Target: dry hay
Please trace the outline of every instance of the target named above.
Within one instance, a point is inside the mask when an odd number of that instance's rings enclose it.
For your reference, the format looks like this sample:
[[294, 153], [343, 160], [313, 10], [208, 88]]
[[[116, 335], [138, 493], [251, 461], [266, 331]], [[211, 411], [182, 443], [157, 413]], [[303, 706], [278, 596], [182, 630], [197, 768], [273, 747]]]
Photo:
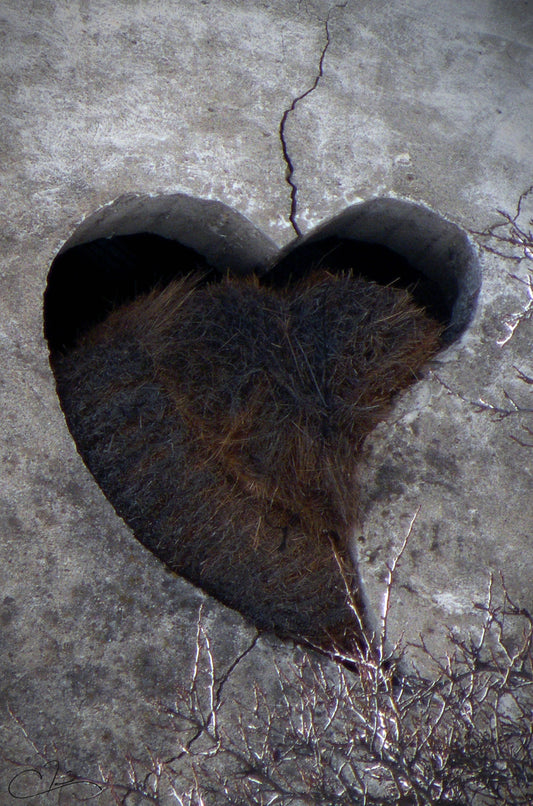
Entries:
[[356, 475], [357, 455], [363, 439], [385, 413], [392, 395], [416, 380], [421, 365], [438, 349], [441, 326], [414, 304], [407, 290], [380, 286], [349, 274], [332, 274], [322, 270], [295, 284], [280, 289], [264, 288], [256, 278], [205, 284], [200, 273], [178, 280], [122, 306], [83, 336], [72, 351], [53, 358], [59, 393], [70, 429], [88, 466], [110, 500], [141, 541], [174, 570], [252, 620], [256, 625], [331, 648], [333, 644], [349, 645], [359, 630], [347, 600], [345, 582], [348, 578], [357, 599], [357, 577], [350, 563], [347, 544], [356, 514], [357, 494]]

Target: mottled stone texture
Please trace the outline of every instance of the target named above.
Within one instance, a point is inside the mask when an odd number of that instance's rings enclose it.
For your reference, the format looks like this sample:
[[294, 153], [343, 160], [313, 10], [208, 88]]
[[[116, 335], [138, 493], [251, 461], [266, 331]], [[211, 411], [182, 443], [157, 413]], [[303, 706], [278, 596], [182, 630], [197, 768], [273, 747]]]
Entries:
[[[36, 759], [29, 739], [83, 774], [96, 774], [97, 766], [120, 768], [127, 752], [143, 756], [148, 748], [172, 755], [174, 739], [153, 716], [155, 701], [171, 702], [175, 688], [194, 668], [198, 612], [202, 605], [218, 669], [244, 691], [256, 683], [275, 692], [275, 661], [292, 649], [274, 641], [265, 644], [244, 620], [170, 572], [136, 541], [108, 503], [78, 455], [59, 406], [43, 333], [43, 295], [52, 259], [89, 216], [98, 222], [113, 199], [180, 194], [222, 203], [255, 222], [253, 250], [286, 245], [298, 229], [304, 234], [364, 198], [403, 196], [426, 205], [463, 228], [479, 231], [498, 220], [497, 208], [514, 213], [519, 194], [532, 184], [531, 4], [443, 0], [436, 11], [421, 0], [408, 3], [368, 0], [335, 6], [325, 2], [170, 2], [6, 0], [0, 8], [2, 112], [1, 262], [0, 275], [1, 448], [0, 515], [0, 747], [0, 786], [3, 802], [11, 803], [7, 783], [21, 764]], [[516, 262], [486, 251], [482, 254], [483, 284], [473, 322], [428, 368], [427, 376], [398, 400], [390, 417], [369, 436], [359, 482], [363, 491], [362, 535], [355, 535], [368, 608], [378, 621], [387, 569], [417, 512], [396, 576], [388, 624], [390, 640], [416, 641], [420, 631], [440, 654], [447, 626], [476, 633], [490, 572], [503, 573], [510, 593], [525, 607], [533, 609], [531, 377], [530, 257]], [[192, 220], [227, 238], [226, 206]], [[160, 230], [168, 211], [158, 208]], [[247, 672], [238, 676], [244, 652]]]

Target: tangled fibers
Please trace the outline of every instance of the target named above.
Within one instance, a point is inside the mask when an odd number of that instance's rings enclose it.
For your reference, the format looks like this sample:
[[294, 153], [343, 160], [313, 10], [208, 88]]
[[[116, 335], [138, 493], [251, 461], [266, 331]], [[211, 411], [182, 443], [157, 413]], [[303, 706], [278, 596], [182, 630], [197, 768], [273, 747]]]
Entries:
[[70, 428], [84, 460], [113, 505], [142, 543], [174, 570], [249, 618], [258, 626], [326, 648], [345, 647], [358, 638], [358, 621], [348, 600], [347, 585], [358, 602], [357, 575], [347, 548], [357, 511], [357, 458], [363, 439], [385, 414], [392, 395], [416, 380], [421, 365], [440, 348], [441, 325], [416, 306], [407, 290], [376, 284], [348, 273], [334, 275], [323, 269], [285, 288], [265, 288], [256, 277], [206, 283], [200, 273], [186, 276], [123, 305], [83, 335], [74, 348], [52, 357], [59, 395]]

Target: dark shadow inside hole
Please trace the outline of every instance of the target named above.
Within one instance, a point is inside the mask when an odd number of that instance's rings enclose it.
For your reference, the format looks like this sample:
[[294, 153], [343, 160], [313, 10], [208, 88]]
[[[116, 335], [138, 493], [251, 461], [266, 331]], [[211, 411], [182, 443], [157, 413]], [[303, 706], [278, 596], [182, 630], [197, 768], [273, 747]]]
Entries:
[[[97, 239], [71, 248], [59, 254], [52, 263], [44, 299], [44, 332], [52, 353], [68, 350], [73, 347], [80, 335], [107, 316], [111, 310], [156, 287], [162, 288], [174, 279], [194, 271], [204, 271], [206, 282], [216, 282], [222, 277], [221, 271], [209, 265], [205, 258], [193, 249], [173, 240], [149, 232]], [[352, 270], [354, 274], [382, 285], [393, 285], [408, 289], [417, 303], [425, 308], [432, 317], [447, 326], [451, 313], [450, 300], [446, 298], [438, 284], [413, 267], [407, 259], [385, 246], [347, 238], [332, 236], [300, 246], [285, 255], [261, 277], [261, 283], [269, 287], [280, 287], [300, 280], [313, 269], [327, 268], [335, 273]]]
[[[384, 286], [391, 285], [408, 289], [417, 304], [425, 308], [430, 316], [445, 325], [449, 323], [452, 311], [453, 299], [447, 300], [437, 282], [413, 267], [407, 259], [385, 246], [353, 239], [332, 236], [304, 244], [293, 250], [281, 258], [262, 279], [263, 284], [274, 287], [298, 281], [313, 269], [328, 269], [334, 273], [346, 272], [352, 270], [355, 275]], [[454, 299], [457, 292], [455, 288]]]
[[57, 256], [52, 264], [44, 297], [44, 332], [52, 353], [71, 349], [81, 334], [103, 319], [115, 308], [156, 287], [162, 288], [175, 278], [196, 271], [204, 271], [206, 282], [218, 280], [221, 275], [196, 251], [175, 241], [148, 232], [97, 239], [68, 249]]

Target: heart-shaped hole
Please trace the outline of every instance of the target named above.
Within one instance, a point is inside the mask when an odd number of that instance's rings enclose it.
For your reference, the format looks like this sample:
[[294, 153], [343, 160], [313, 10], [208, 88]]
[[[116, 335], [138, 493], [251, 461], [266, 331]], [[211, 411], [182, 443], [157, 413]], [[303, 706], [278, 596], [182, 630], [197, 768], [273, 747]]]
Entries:
[[392, 395], [414, 381], [424, 362], [463, 331], [472, 315], [480, 282], [477, 260], [468, 240], [460, 229], [423, 207], [395, 200], [378, 199], [351, 209], [278, 254], [275, 245], [239, 215], [219, 203], [177, 196], [156, 198], [128, 197], [87, 219], [52, 264], [45, 299], [45, 329], [62, 407], [82, 457], [111, 502], [143, 543], [173, 569], [265, 628], [329, 649], [348, 649], [359, 636], [359, 618], [351, 605], [360, 602], [356, 571], [348, 550], [357, 510], [356, 458], [363, 439], [385, 412]]

